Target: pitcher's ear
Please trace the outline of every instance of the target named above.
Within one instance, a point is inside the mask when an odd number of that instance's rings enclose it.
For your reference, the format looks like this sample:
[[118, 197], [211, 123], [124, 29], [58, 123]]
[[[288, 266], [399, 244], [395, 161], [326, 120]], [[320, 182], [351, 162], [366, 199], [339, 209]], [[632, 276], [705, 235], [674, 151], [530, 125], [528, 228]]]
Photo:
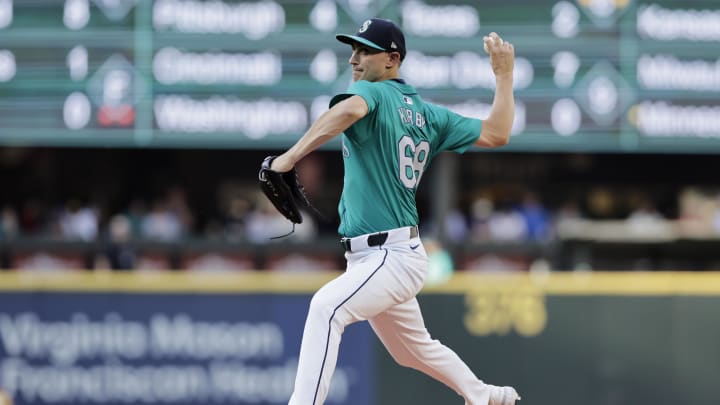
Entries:
[[[401, 61], [400, 53], [395, 51], [391, 51], [386, 53], [389, 55], [389, 61], [393, 63], [397, 63], [398, 65], [402, 62]], [[389, 65], [388, 65], [387, 67], [393, 67]]]

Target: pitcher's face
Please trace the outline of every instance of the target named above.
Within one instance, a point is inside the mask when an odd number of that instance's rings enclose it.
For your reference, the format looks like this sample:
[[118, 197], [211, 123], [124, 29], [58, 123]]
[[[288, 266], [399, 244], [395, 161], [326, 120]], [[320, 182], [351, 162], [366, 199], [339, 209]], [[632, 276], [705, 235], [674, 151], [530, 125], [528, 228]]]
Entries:
[[352, 54], [349, 60], [353, 70], [352, 75], [353, 81], [364, 80], [372, 82], [387, 80], [395, 77], [393, 71], [394, 59], [400, 58], [397, 52], [391, 53], [375, 49], [360, 43], [354, 43], [352, 46]]

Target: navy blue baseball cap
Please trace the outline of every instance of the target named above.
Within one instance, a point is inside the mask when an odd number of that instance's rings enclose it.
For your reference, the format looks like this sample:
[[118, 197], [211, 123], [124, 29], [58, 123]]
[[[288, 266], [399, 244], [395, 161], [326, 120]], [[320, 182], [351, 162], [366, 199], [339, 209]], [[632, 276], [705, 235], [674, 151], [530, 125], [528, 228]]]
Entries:
[[375, 49], [388, 52], [398, 52], [402, 61], [405, 57], [406, 53], [405, 40], [404, 35], [398, 26], [388, 19], [372, 18], [363, 23], [355, 35], [338, 34], [336, 37], [339, 41], [347, 44], [351, 44], [355, 42], [360, 43]]

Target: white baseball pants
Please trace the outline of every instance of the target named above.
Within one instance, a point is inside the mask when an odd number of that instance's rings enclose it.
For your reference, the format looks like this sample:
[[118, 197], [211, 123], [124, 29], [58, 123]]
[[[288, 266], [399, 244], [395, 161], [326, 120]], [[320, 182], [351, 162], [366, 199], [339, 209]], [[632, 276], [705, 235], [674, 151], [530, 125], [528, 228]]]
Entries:
[[417, 237], [345, 254], [348, 268], [345, 273], [323, 286], [312, 298], [304, 330], [294, 391], [288, 405], [320, 405], [324, 403], [335, 367], [342, 333], [347, 325], [362, 320], [368, 320], [372, 328], [394, 359], [401, 365], [419, 370], [450, 387], [465, 399], [467, 405], [488, 405], [490, 390], [451, 349], [432, 339], [425, 326], [421, 311], [415, 296], [421, 290], [428, 267], [428, 260], [420, 239]]

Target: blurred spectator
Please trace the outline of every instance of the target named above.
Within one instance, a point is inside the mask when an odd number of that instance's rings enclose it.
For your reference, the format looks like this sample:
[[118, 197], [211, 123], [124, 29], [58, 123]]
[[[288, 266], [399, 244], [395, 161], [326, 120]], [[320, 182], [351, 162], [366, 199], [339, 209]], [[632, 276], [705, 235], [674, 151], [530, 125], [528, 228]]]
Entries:
[[63, 238], [73, 240], [94, 241], [98, 234], [98, 218], [96, 210], [89, 206], [82, 206], [78, 200], [70, 200], [66, 205], [64, 210], [60, 213], [59, 223], [61, 234]]
[[[143, 216], [140, 222], [140, 235], [144, 238], [167, 242], [176, 241], [190, 234], [194, 221], [194, 217], [187, 201], [187, 196], [185, 190], [179, 187], [170, 187], [164, 196], [156, 199], [153, 202], [151, 211]], [[139, 210], [142, 209], [138, 204], [134, 209]]]
[[573, 199], [568, 199], [561, 203], [561, 204], [554, 213], [553, 218], [554, 216], [552, 231], [552, 237], [556, 238], [562, 234], [564, 229], [570, 228], [574, 227], [576, 223], [584, 218], [577, 202]]
[[688, 187], [683, 190], [679, 197], [679, 214], [677, 224], [678, 231], [683, 235], [689, 237], [707, 237], [715, 234], [714, 225], [717, 207], [716, 198], [710, 196], [710, 194], [693, 187]]
[[560, 205], [555, 212], [554, 216], [556, 224], [561, 222], [565, 220], [569, 220], [580, 219], [584, 217], [576, 201], [569, 198]]
[[17, 236], [19, 232], [19, 227], [17, 214], [14, 209], [10, 206], [4, 206], [0, 212], [0, 239], [11, 239]]
[[452, 209], [447, 215], [445, 219], [445, 229], [447, 238], [451, 241], [459, 243], [466, 240], [469, 232], [469, 229], [465, 215], [458, 209]]
[[523, 201], [519, 208], [519, 212], [525, 220], [527, 232], [527, 236], [530, 240], [539, 241], [546, 241], [551, 235], [551, 216], [547, 209], [542, 204], [536, 194], [532, 192], [527, 192], [524, 197]]
[[137, 254], [133, 246], [129, 243], [132, 237], [132, 226], [130, 220], [121, 213], [112, 217], [108, 225], [108, 232], [107, 236], [108, 240], [106, 255], [108, 261], [111, 268], [117, 270], [130, 270], [135, 268], [137, 258]]
[[[450, 241], [457, 243], [461, 243], [467, 240], [469, 232], [469, 228], [466, 217], [460, 210], [456, 208], [449, 211], [445, 218], [444, 224], [445, 226], [445, 237]], [[438, 222], [434, 217], [422, 230], [424, 234], [436, 237], [439, 235]]]
[[653, 223], [666, 218], [659, 212], [653, 203], [648, 198], [644, 198], [633, 208], [627, 219], [630, 224], [635, 224], [639, 226], [646, 223]]
[[251, 209], [251, 204], [247, 196], [251, 194], [249, 187], [245, 187], [235, 181], [230, 181], [224, 183], [219, 186], [217, 196], [220, 215], [218, 223], [211, 223], [206, 226], [206, 234], [212, 234], [217, 236], [221, 236], [228, 240], [235, 241], [243, 240], [245, 236], [246, 219]]
[[611, 219], [615, 217], [617, 208], [617, 200], [615, 195], [612, 191], [605, 187], [594, 187], [586, 195], [588, 211], [591, 218], [596, 219]]
[[166, 201], [167, 209], [176, 217], [180, 224], [181, 231], [183, 235], [191, 232], [194, 224], [194, 216], [189, 206], [185, 189], [178, 187], [171, 187], [166, 194]]
[[[672, 225], [657, 209], [655, 205], [648, 196], [640, 194], [633, 198], [633, 207], [626, 221], [627, 231], [623, 233], [629, 237], [634, 237], [638, 239], [651, 240], [671, 240], [675, 237], [675, 232]], [[646, 264], [647, 258], [636, 264], [636, 268], [643, 268]]]
[[183, 236], [184, 230], [180, 219], [176, 213], [170, 209], [165, 199], [158, 199], [154, 201], [152, 211], [143, 217], [141, 224], [141, 236], [144, 238], [168, 242], [178, 240]]
[[506, 202], [501, 204], [493, 211], [488, 220], [488, 227], [490, 239], [500, 241], [521, 241], [526, 239], [528, 235], [528, 226], [523, 216], [518, 210], [513, 208], [511, 204]]
[[490, 239], [489, 222], [491, 216], [493, 212], [494, 206], [492, 199], [485, 195], [481, 195], [473, 201], [470, 210], [470, 231], [473, 240], [480, 241], [485, 241]]
[[249, 201], [243, 196], [239, 196], [235, 195], [228, 203], [228, 208], [226, 214], [226, 236], [237, 236], [235, 235], [243, 236], [245, 233], [245, 221], [250, 211], [251, 205]]
[[132, 237], [134, 238], [142, 236], [142, 224], [143, 220], [147, 214], [147, 210], [146, 203], [138, 198], [134, 198], [130, 203], [125, 214], [125, 216], [129, 223]]

